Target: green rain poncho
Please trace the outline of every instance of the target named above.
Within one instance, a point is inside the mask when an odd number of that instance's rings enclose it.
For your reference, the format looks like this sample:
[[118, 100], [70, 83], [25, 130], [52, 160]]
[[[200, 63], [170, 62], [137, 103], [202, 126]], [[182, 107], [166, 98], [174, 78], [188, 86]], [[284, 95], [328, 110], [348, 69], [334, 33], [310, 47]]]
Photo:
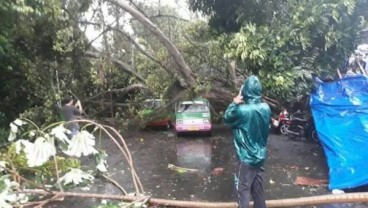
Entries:
[[231, 103], [226, 110], [224, 117], [224, 122], [233, 129], [234, 142], [237, 154], [240, 160], [253, 167], [261, 167], [265, 161], [266, 155], [266, 146], [269, 133], [270, 114], [271, 114], [269, 106], [261, 101], [261, 95], [262, 87], [259, 79], [255, 76], [251, 76], [244, 82], [241, 94], [243, 96], [244, 104], [239, 104]]

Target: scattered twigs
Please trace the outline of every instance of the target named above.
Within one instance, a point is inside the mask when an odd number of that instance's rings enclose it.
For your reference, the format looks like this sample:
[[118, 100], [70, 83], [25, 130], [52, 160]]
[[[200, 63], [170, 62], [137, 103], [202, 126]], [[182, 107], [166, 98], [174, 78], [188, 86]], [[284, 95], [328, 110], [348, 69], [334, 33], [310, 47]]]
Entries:
[[127, 195], [128, 194], [126, 190], [117, 182], [111, 178], [104, 174], [102, 174], [102, 177], [106, 179], [107, 180], [112, 183], [122, 191], [124, 195]]
[[45, 192], [52, 193], [51, 191], [47, 190], [47, 188], [30, 180], [25, 178], [18, 173], [17, 171], [9, 169], [10, 168], [2, 167], [6, 171], [12, 174], [14, 177], [24, 181], [35, 186], [36, 188], [44, 190]]
[[123, 208], [128, 208], [132, 205], [134, 205], [134, 204], [139, 202], [146, 203], [150, 197], [151, 196], [146, 196], [140, 199], [136, 199], [138, 200], [133, 201], [130, 203], [122, 207]]
[[[132, 176], [133, 174], [133, 181], [136, 187], [139, 186], [137, 194], [142, 193], [144, 193], [144, 190], [142, 185], [137, 174], [133, 165], [133, 162], [132, 157], [125, 141], [121, 135], [117, 132], [117, 130], [109, 126], [104, 126], [111, 130], [118, 136], [122, 143], [124, 148], [125, 148], [125, 151], [122, 149], [120, 144], [111, 136], [110, 136], [113, 140], [115, 142], [125, 155], [131, 168]], [[139, 187], [140, 189], [141, 192], [139, 192]], [[106, 133], [108, 133], [107, 131]]]
[[41, 208], [48, 203], [54, 201], [59, 200], [59, 198], [63, 198], [64, 197], [60, 196], [60, 194], [57, 194], [52, 197], [48, 199], [41, 201], [38, 202], [40, 203], [36, 206], [34, 207], [37, 208]]
[[26, 203], [18, 205], [13, 205], [13, 207], [17, 207], [21, 208], [28, 207], [40, 207], [38, 206], [42, 204], [42, 206], [41, 207], [45, 205], [50, 202], [55, 201], [60, 201], [64, 199], [65, 198], [59, 195], [56, 195], [48, 199], [39, 201], [26, 202]]
[[[130, 167], [132, 178], [135, 188], [137, 194], [144, 193], [144, 190], [139, 178], [135, 170], [132, 159], [131, 155], [123, 137], [113, 128], [109, 126], [103, 125], [101, 125], [93, 121], [84, 119], [80, 119], [82, 120], [75, 120], [74, 122], [90, 123], [98, 127], [115, 143], [124, 156], [128, 163]], [[107, 129], [112, 130], [119, 138], [122, 141], [123, 147], [122, 146]]]
[[56, 175], [57, 179], [56, 183], [58, 184], [60, 190], [63, 191], [63, 190], [60, 180], [59, 171], [57, 161], [56, 155], [53, 156], [55, 167]]

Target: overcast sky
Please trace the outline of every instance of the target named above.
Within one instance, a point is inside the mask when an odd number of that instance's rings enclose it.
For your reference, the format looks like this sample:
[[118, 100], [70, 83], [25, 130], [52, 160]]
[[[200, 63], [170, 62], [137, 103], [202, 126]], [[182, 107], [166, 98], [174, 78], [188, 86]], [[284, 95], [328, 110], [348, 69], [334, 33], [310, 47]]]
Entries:
[[[172, 7], [178, 11], [178, 16], [185, 19], [190, 19], [192, 13], [188, 10], [187, 0], [137, 0], [139, 1], [149, 5], [159, 5], [157, 4], [166, 5]], [[91, 26], [87, 26], [86, 33], [86, 35], [90, 41], [96, 38], [101, 32], [101, 31], [96, 30], [93, 26], [89, 25]], [[126, 22], [126, 24], [122, 24], [120, 25], [124, 25], [124, 30], [128, 33], [132, 34], [133, 30], [132, 29], [128, 23], [131, 17], [128, 13], [121, 18], [121, 22]], [[102, 7], [102, 9], [105, 15], [104, 16], [107, 24], [112, 24], [115, 20], [113, 17], [108, 15], [107, 9], [106, 7]], [[92, 10], [86, 14], [85, 17], [87, 21], [91, 21], [92, 11]], [[96, 47], [99, 47], [101, 44], [101, 39], [99, 38], [92, 44]], [[96, 8], [96, 5], [92, 7]], [[84, 27], [81, 28], [84, 29]]]

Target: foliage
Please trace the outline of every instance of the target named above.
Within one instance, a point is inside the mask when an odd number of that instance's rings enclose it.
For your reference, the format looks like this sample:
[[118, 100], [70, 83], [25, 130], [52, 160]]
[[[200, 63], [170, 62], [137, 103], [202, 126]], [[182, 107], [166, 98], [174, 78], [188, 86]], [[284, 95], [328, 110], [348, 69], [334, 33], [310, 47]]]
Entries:
[[[6, 120], [0, 125], [5, 126], [10, 120], [15, 118], [26, 109], [34, 108], [46, 110], [49, 112], [39, 114], [40, 122], [46, 121], [48, 122], [55, 121], [54, 113], [50, 111], [61, 98], [67, 95], [68, 90], [81, 95], [82, 86], [89, 82], [85, 71], [80, 70], [85, 67], [87, 63], [81, 55], [83, 50], [84, 43], [82, 34], [70, 18], [71, 12], [67, 13], [62, 7], [64, 1], [58, 0], [46, 1], [42, 0], [20, 1], [15, 1], [5, 0], [0, 3], [0, 17], [2, 20], [0, 24], [0, 95], [5, 101], [0, 104], [0, 109], [6, 109]], [[88, 87], [83, 87], [85, 91], [88, 91]]]
[[285, 0], [278, 1], [256, 0], [189, 0], [190, 8], [194, 11], [199, 11], [209, 16], [209, 26], [214, 29], [217, 34], [221, 34], [229, 32], [237, 32], [242, 27], [244, 22], [252, 22], [258, 24], [263, 24], [269, 22], [273, 17], [274, 11], [281, 11], [283, 6], [285, 5]]
[[[111, 4], [102, 1], [84, 0], [80, 1], [44, 0], [14, 1], [7, 0], [0, 3], [0, 19], [5, 20], [0, 23], [0, 96], [2, 100], [0, 107], [5, 115], [5, 119], [0, 119], [0, 126], [5, 126], [20, 114], [40, 123], [50, 123], [59, 120], [55, 105], [64, 97], [76, 94], [85, 104], [85, 110], [89, 115], [106, 117], [116, 115], [124, 118], [124, 123], [129, 124], [140, 109], [139, 102], [148, 98], [174, 98], [182, 88], [178, 81], [180, 77], [176, 63], [166, 49], [151, 32], [137, 21], [128, 17], [127, 13]], [[217, 87], [234, 88], [234, 84], [227, 68], [230, 61], [237, 60], [236, 69], [238, 75], [256, 74], [260, 76], [265, 88], [266, 95], [281, 100], [290, 100], [309, 91], [311, 74], [334, 73], [360, 38], [359, 31], [366, 27], [368, 3], [362, 0], [312, 1], [304, 1], [229, 0], [190, 0], [190, 8], [195, 11], [202, 11], [210, 20], [192, 18], [189, 22], [177, 16], [179, 12], [170, 6], [135, 2], [137, 6], [177, 47], [192, 70], [197, 86], [189, 94], [194, 96]], [[132, 90], [129, 94], [111, 90], [124, 88], [140, 81], [121, 70], [116, 64], [111, 62], [111, 58], [121, 61], [145, 79], [144, 84], [151, 91]], [[98, 59], [88, 60], [84, 55], [85, 50], [94, 51], [94, 47], [87, 40], [84, 25], [92, 23], [95, 30], [101, 32], [101, 43], [98, 49], [102, 55]], [[155, 61], [148, 58], [131, 42], [132, 38], [147, 53], [153, 57]], [[87, 21], [84, 15], [87, 10], [94, 17]], [[119, 107], [112, 106], [118, 102]], [[126, 30], [130, 24], [131, 30]]]
[[264, 83], [268, 96], [291, 99], [297, 95], [304, 94], [309, 90], [311, 74], [331, 73], [335, 74], [336, 68], [340, 67], [344, 59], [359, 41], [359, 32], [367, 27], [368, 3], [360, 0], [318, 1], [258, 1], [253, 0], [241, 1], [234, 0], [232, 5], [228, 1], [220, 0], [197, 1], [191, 0], [191, 9], [202, 11], [210, 16], [210, 26], [220, 32], [235, 32], [226, 49], [226, 58], [237, 59], [242, 67], [243, 74], [258, 74]]
[[213, 38], [210, 33], [209, 29], [206, 22], [197, 20], [186, 24], [184, 28], [180, 31], [183, 37], [178, 44], [181, 47], [187, 61], [191, 65], [193, 70], [198, 76], [198, 83], [212, 82], [213, 78], [224, 77], [224, 70], [226, 67], [226, 61], [223, 57], [224, 52], [223, 48], [225, 44], [226, 37]]
[[[23, 194], [17, 194], [16, 192], [16, 188], [17, 190], [19, 184], [9, 179], [9, 176], [0, 174], [0, 207], [5, 208], [12, 208], [14, 204], [23, 203], [27, 202], [28, 201], [28, 197]], [[0, 168], [0, 172], [2, 171]], [[3, 163], [2, 166], [4, 165]]]
[[8, 129], [2, 128], [0, 128], [0, 147], [6, 144], [7, 143], [6, 140], [9, 134], [9, 133]]
[[[10, 125], [10, 133], [8, 139], [11, 144], [0, 155], [0, 186], [9, 184], [8, 189], [0, 189], [0, 194], [15, 200], [0, 201], [1, 208], [5, 203], [8, 208], [20, 201], [15, 199], [21, 196], [11, 188], [16, 185], [25, 188], [41, 188], [48, 192], [53, 188], [71, 187], [79, 185], [87, 185], [86, 181], [93, 181], [94, 177], [89, 172], [81, 171], [79, 157], [93, 155], [96, 161], [96, 167], [92, 171], [103, 174], [108, 171], [106, 162], [107, 158], [107, 154], [103, 150], [97, 151], [95, 145], [95, 136], [86, 130], [88, 126], [95, 126], [94, 132], [99, 129], [105, 133], [109, 133], [105, 127], [91, 121], [84, 121], [86, 123], [77, 134], [73, 136], [69, 139], [67, 135], [72, 133], [63, 127], [64, 122], [51, 124], [42, 129], [30, 120], [23, 118], [14, 120]], [[128, 148], [125, 146], [122, 151], [123, 155], [127, 155]], [[18, 181], [12, 181], [8, 179], [11, 174]], [[125, 158], [129, 161], [129, 168], [134, 169], [129, 158]], [[138, 177], [134, 176], [136, 182], [140, 183]], [[109, 134], [109, 138], [117, 141]], [[107, 127], [110, 130], [117, 132], [114, 129]], [[45, 183], [52, 185], [45, 187]], [[62, 152], [62, 157], [58, 156]], [[140, 190], [136, 185], [136, 190]], [[141, 207], [145, 203], [140, 203]], [[117, 134], [116, 137], [122, 137]], [[68, 157], [66, 160], [63, 156]], [[23, 127], [31, 126], [27, 128]], [[25, 203], [26, 201], [20, 202]]]
[[[153, 98], [169, 98], [173, 96], [170, 91], [170, 89], [175, 83], [177, 79], [170, 74], [163, 68], [155, 62], [149, 59], [144, 55], [140, 53], [136, 53], [134, 57], [135, 68], [146, 80], [146, 85], [152, 89], [149, 96]], [[141, 3], [140, 5], [145, 14], [152, 17], [151, 20], [174, 44], [183, 39], [180, 35], [180, 28], [186, 24], [182, 21], [171, 17], [175, 17], [177, 13], [176, 9], [168, 6], [160, 5], [155, 5], [149, 6]], [[148, 29], [144, 27], [134, 20], [132, 23], [134, 34], [137, 38], [139, 44], [158, 61], [170, 70], [175, 71], [177, 66], [169, 54], [167, 50]]]
[[[62, 144], [68, 141], [65, 135], [66, 130], [56, 124], [48, 126], [42, 129], [36, 125], [31, 121], [27, 119], [17, 119], [10, 124], [11, 128], [9, 137], [8, 138], [11, 143], [6, 149], [1, 152], [0, 157], [0, 161], [6, 162], [7, 164], [11, 164], [12, 170], [16, 170], [20, 174], [35, 177], [41, 181], [47, 178], [53, 178], [57, 176], [54, 174], [58, 171], [65, 174], [71, 168], [80, 168], [80, 161], [75, 158], [66, 158], [62, 156], [57, 156], [55, 155], [56, 151], [50, 155], [41, 149], [42, 148], [51, 149], [55, 147], [51, 146], [47, 146], [41, 147], [42, 143], [37, 141], [41, 141], [45, 144], [49, 142], [54, 146], [57, 139], [61, 149], [66, 155], [71, 154], [69, 150], [73, 149], [72, 146], [76, 147], [80, 144], [72, 143], [77, 139], [72, 139], [67, 150], [63, 150]], [[54, 162], [48, 159], [52, 156], [56, 157]], [[39, 162], [32, 162], [32, 160], [41, 161]], [[14, 142], [14, 141], [17, 137], [19, 139]], [[50, 130], [51, 126], [55, 128]], [[58, 163], [55, 167], [55, 161]], [[79, 146], [78, 150], [82, 150]], [[24, 126], [30, 126], [27, 128]], [[78, 153], [73, 153], [74, 155]]]
[[[56, 177], [55, 173], [56, 173], [54, 161], [48, 161], [44, 164], [42, 166], [29, 168], [27, 164], [27, 159], [24, 152], [18, 153], [16, 151], [16, 147], [13, 142], [6, 150], [0, 154], [0, 160], [6, 162], [10, 164], [11, 163], [21, 175], [26, 175], [29, 177], [34, 177], [37, 181], [41, 182], [47, 179], [54, 178]], [[80, 168], [80, 162], [74, 158], [66, 158], [58, 155], [56, 159], [57, 163], [58, 169], [61, 173], [65, 173], [71, 168]]]

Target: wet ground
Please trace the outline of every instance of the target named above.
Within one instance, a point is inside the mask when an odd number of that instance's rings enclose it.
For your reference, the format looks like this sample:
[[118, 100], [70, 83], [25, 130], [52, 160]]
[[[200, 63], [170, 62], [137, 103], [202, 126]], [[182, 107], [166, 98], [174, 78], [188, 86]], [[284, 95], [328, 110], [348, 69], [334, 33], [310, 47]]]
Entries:
[[[216, 125], [211, 138], [200, 135], [189, 135], [177, 138], [173, 130], [162, 131], [158, 130], [132, 131], [122, 133], [132, 154], [134, 164], [146, 192], [156, 198], [198, 201], [223, 202], [235, 201], [233, 178], [233, 168], [236, 160], [232, 142], [232, 131], [223, 125]], [[265, 166], [264, 182], [267, 199], [278, 199], [329, 194], [328, 185], [312, 186], [304, 186], [294, 185], [295, 180], [299, 176], [317, 179], [328, 179], [328, 173], [322, 147], [315, 143], [287, 140], [285, 136], [271, 134], [268, 141], [268, 156]], [[107, 140], [102, 142], [109, 155], [108, 161], [111, 178], [117, 181], [129, 192], [134, 190], [127, 164], [120, 152], [111, 141]], [[48, 207], [89, 207], [99, 203], [99, 200], [90, 200], [73, 198], [60, 203], [54, 203]], [[110, 183], [96, 183], [91, 186], [89, 192], [104, 194], [121, 194], [119, 190]], [[360, 204], [319, 205], [319, 208], [337, 208], [347, 207], [362, 208], [368, 206]], [[168, 168], [169, 163], [176, 167], [182, 167], [199, 170], [194, 173], [188, 172], [180, 173], [174, 168]]]

